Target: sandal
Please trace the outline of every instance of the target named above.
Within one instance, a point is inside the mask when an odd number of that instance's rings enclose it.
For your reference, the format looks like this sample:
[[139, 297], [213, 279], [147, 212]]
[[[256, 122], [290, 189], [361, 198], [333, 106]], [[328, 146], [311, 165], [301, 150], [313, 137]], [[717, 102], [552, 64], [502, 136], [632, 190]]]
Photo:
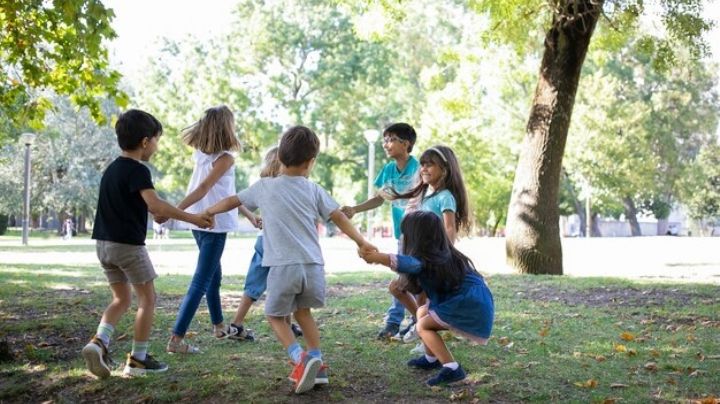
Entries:
[[231, 324], [223, 329], [215, 329], [214, 333], [215, 339], [226, 339], [235, 337], [239, 333], [240, 333], [243, 327], [237, 327]]
[[166, 348], [166, 352], [172, 354], [193, 354], [200, 353], [200, 349], [197, 347], [189, 344], [182, 340], [178, 342], [173, 342], [172, 337], [168, 342]]
[[236, 332], [232, 335], [228, 337], [233, 340], [244, 341], [255, 341], [255, 338], [253, 330], [244, 328], [242, 325], [236, 325], [232, 324], [227, 328], [233, 328]]

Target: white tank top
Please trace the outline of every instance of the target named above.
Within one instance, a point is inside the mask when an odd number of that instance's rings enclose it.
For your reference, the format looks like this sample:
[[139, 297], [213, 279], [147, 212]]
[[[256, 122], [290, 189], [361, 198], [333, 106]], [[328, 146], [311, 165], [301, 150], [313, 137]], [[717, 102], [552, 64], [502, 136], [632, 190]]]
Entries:
[[[211, 188], [204, 197], [185, 210], [190, 213], [200, 213], [227, 197], [236, 195], [235, 178], [235, 165], [233, 164], [219, 179]], [[211, 154], [206, 154], [196, 149], [193, 155], [195, 163], [191, 179], [188, 188], [188, 194], [199, 186], [199, 185], [209, 174], [213, 167], [213, 163], [224, 154], [232, 154], [227, 151]], [[213, 229], [201, 229], [191, 224], [190, 228], [196, 230], [208, 231], [216, 233], [224, 233], [237, 231], [239, 226], [238, 213], [238, 209], [236, 208], [227, 212], [215, 215], [215, 225]]]

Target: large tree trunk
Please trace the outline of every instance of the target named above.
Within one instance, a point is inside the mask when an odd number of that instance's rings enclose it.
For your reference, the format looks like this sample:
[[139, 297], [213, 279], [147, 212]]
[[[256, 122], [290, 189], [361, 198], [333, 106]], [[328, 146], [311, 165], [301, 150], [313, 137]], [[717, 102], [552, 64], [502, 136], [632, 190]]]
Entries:
[[603, 2], [595, 0], [559, 1], [550, 30], [546, 34], [539, 78], [515, 176], [508, 216], [506, 251], [507, 263], [521, 273], [562, 275], [563, 271], [561, 246], [559, 230], [558, 195], [561, 165], [581, 70], [587, 51]]
[[628, 196], [623, 198], [623, 204], [626, 218], [629, 222], [631, 230], [631, 236], [636, 237], [642, 235], [638, 220], [637, 219], [637, 211], [636, 207], [632, 198]]

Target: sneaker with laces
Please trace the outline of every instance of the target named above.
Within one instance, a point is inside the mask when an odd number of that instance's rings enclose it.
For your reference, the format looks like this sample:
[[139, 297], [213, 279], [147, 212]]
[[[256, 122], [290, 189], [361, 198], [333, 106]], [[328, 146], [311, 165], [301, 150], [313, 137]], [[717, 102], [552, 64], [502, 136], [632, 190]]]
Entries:
[[[327, 373], [328, 366], [324, 362], [319, 369], [317, 374], [315, 378], [315, 385], [322, 384], [329, 384], [329, 379]], [[288, 376], [288, 380], [292, 381], [293, 383], [297, 383], [297, 377], [295, 374], [295, 369], [292, 374]]]
[[410, 350], [410, 353], [413, 354], [424, 354], [426, 353], [424, 344], [421, 342], [419, 342], [414, 348]]
[[103, 341], [94, 336], [85, 346], [82, 350], [82, 355], [86, 363], [86, 367], [92, 374], [102, 379], [109, 377], [111, 373], [111, 368], [114, 364]]
[[377, 339], [380, 340], [385, 340], [390, 338], [397, 334], [399, 331], [399, 324], [388, 323], [387, 322], [385, 326], [377, 335]]
[[233, 328], [235, 332], [227, 337], [232, 340], [247, 341], [251, 342], [255, 340], [255, 338], [253, 330], [244, 328], [244, 325], [238, 325], [232, 324], [227, 327], [229, 328]]
[[436, 369], [442, 367], [442, 363], [438, 360], [432, 362], [428, 361], [424, 354], [418, 358], [412, 359], [407, 362], [407, 365], [414, 368], [426, 370]]
[[298, 324], [292, 323], [291, 325], [291, 329], [296, 339], [297, 338], [303, 336], [303, 334], [302, 330], [299, 326]]
[[148, 373], [161, 373], [167, 371], [168, 367], [167, 365], [158, 361], [151, 355], [147, 353], [145, 360], [141, 361], [135, 358], [128, 353], [123, 375], [128, 376], [142, 376]]
[[417, 341], [419, 338], [416, 328], [415, 324], [413, 324], [412, 328], [409, 329], [403, 336], [402, 341], [405, 343], [411, 343]]
[[454, 370], [448, 367], [443, 366], [440, 372], [426, 382], [427, 386], [436, 386], [442, 384], [447, 384], [457, 382], [462, 380], [466, 378], [466, 374], [461, 366]]
[[307, 352], [303, 352], [300, 361], [295, 366], [289, 378], [291, 380], [295, 381], [295, 385], [294, 392], [297, 394], [301, 394], [312, 389], [315, 384], [315, 380], [322, 365], [322, 361], [320, 359], [309, 356]]

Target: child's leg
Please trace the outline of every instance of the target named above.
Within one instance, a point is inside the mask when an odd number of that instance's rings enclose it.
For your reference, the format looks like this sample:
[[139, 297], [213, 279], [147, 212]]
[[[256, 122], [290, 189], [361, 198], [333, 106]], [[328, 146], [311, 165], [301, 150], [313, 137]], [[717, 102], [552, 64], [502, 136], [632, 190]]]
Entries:
[[245, 293], [242, 297], [240, 303], [238, 307], [232, 324], [238, 326], [242, 325], [247, 314], [252, 305], [254, 304], [255, 300], [250, 297]]
[[[187, 292], [179, 309], [177, 318], [173, 330], [173, 341], [177, 341], [182, 340], [196, 312], [202, 298], [208, 290], [215, 274], [219, 268], [220, 258], [224, 249], [226, 233], [213, 233], [193, 230], [193, 235], [199, 248], [199, 254], [195, 273]], [[214, 314], [216, 321], [219, 316], [222, 323], [222, 312], [211, 314], [211, 318]], [[214, 303], [208, 302], [209, 306]]]
[[262, 267], [263, 249], [262, 243], [263, 237], [258, 235], [254, 248], [255, 251], [248, 268], [244, 288], [244, 293], [234, 319], [233, 324], [237, 326], [242, 325], [249, 310], [253, 303], [262, 296], [267, 287], [267, 282], [269, 267]]
[[302, 308], [295, 311], [294, 315], [296, 320], [299, 324], [303, 332], [303, 335], [306, 342], [306, 347], [308, 351], [319, 350], [320, 344], [320, 336], [319, 331], [309, 308]]
[[144, 360], [154, 317], [156, 295], [153, 281], [149, 281], [141, 284], [132, 284], [138, 299], [138, 306], [134, 326], [133, 350], [132, 355], [137, 359]]
[[101, 322], [102, 323], [108, 324], [114, 327], [125, 312], [129, 309], [132, 300], [131, 289], [130, 285], [126, 282], [117, 282], [109, 285], [112, 293], [112, 300], [105, 310], [102, 317]]
[[286, 349], [296, 341], [289, 324], [287, 324], [285, 320], [285, 316], [275, 316], [267, 315], [268, 322], [269, 322], [276, 336], [283, 346]]
[[419, 334], [426, 348], [426, 355], [436, 357], [443, 365], [448, 363], [455, 362], [454, 358], [447, 348], [442, 338], [438, 333], [438, 331], [447, 329], [435, 321], [431, 316], [427, 314], [427, 306], [423, 306], [418, 313], [419, 317], [416, 326]]
[[217, 334], [218, 331], [224, 332], [223, 316], [220, 292], [222, 273], [221, 265], [218, 263], [217, 269], [211, 279], [210, 284], [206, 293], [206, 299], [212, 323]]
[[403, 306], [415, 316], [418, 308], [418, 305], [413, 295], [401, 288], [399, 283], [397, 279], [390, 282], [389, 289], [390, 293], [399, 301], [403, 304]]

